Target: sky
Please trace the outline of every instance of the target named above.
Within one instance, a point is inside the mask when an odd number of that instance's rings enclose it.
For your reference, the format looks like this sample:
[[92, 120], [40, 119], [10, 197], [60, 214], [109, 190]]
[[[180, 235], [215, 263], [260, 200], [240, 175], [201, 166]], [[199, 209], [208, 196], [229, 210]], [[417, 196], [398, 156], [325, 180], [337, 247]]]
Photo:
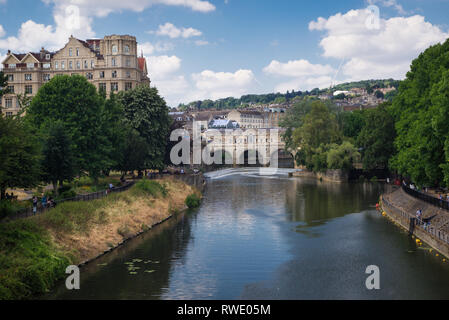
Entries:
[[337, 83], [370, 79], [404, 79], [412, 61], [426, 48], [449, 38], [449, 0], [316, 0], [312, 1], [298, 0], [0, 0], [0, 62], [9, 50], [20, 53], [39, 50], [43, 46], [50, 51], [62, 48], [72, 34], [80, 39], [99, 38], [113, 34], [129, 34], [137, 37], [139, 49], [146, 57], [152, 82], [171, 107], [197, 100], [216, 99], [247, 94], [310, 90], [314, 88], [325, 88]]

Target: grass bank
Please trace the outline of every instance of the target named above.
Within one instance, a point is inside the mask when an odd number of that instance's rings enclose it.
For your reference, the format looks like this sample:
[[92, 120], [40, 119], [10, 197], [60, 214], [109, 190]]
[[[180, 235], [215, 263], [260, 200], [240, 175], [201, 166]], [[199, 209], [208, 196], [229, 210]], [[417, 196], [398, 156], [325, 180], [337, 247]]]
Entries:
[[47, 291], [60, 279], [65, 276], [65, 269], [68, 265], [77, 264], [94, 258], [105, 251], [116, 246], [124, 240], [146, 230], [175, 213], [185, 208], [185, 201], [188, 196], [196, 192], [193, 188], [180, 181], [169, 179], [156, 181], [142, 180], [126, 192], [113, 194], [104, 198], [87, 202], [70, 202], [62, 203], [58, 207], [39, 216], [24, 220], [0, 224], [0, 299], [25, 299]]

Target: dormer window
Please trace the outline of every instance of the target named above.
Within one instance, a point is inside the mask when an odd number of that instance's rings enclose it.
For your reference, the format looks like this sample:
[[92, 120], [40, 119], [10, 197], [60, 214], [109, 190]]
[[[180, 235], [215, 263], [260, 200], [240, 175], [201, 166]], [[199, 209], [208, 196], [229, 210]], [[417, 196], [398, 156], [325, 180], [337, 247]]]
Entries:
[[50, 54], [46, 54], [46, 60], [50, 60], [51, 56], [50, 58]]

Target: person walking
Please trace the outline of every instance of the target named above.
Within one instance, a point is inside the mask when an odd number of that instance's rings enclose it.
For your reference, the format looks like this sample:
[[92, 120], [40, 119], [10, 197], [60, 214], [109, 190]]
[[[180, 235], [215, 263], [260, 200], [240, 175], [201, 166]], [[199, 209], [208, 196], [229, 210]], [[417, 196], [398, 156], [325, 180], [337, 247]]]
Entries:
[[36, 215], [37, 211], [37, 208], [38, 200], [36, 196], [33, 196], [32, 203], [33, 201], [33, 215]]
[[47, 198], [45, 194], [42, 196], [42, 197], [41, 201], [43, 209], [45, 209], [47, 204]]

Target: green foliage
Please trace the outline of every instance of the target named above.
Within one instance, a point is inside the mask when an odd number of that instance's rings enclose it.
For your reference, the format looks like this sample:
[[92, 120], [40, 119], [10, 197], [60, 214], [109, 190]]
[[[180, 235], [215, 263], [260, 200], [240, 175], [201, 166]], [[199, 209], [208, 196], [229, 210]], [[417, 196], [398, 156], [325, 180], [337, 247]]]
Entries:
[[144, 179], [142, 179], [135, 185], [134, 190], [138, 192], [146, 194], [156, 198], [160, 196], [167, 197], [165, 196], [169, 193], [165, 186], [160, 183], [156, 181]]
[[389, 104], [384, 104], [375, 109], [366, 110], [364, 113], [363, 127], [357, 138], [357, 145], [361, 148], [363, 167], [365, 170], [380, 169], [386, 169], [388, 166], [389, 160], [393, 155], [395, 150], [394, 147], [393, 142], [396, 135], [394, 125], [394, 120], [388, 111]]
[[37, 186], [40, 176], [40, 146], [36, 138], [27, 127], [21, 118], [13, 118], [3, 117], [0, 113], [0, 200], [5, 198], [5, 193], [7, 188], [23, 187], [24, 188]]
[[7, 77], [1, 70], [0, 72], [0, 99], [6, 92], [7, 94], [7, 85], [8, 87]]
[[192, 209], [195, 208], [199, 207], [201, 203], [201, 198], [196, 194], [194, 193], [186, 197], [185, 202], [188, 208]]
[[353, 163], [357, 161], [361, 157], [355, 146], [349, 142], [345, 141], [340, 145], [331, 145], [329, 150], [327, 153], [327, 169], [338, 169], [349, 170], [353, 168]]
[[41, 228], [33, 220], [25, 220], [16, 222], [0, 224], [0, 270], [2, 271], [0, 275], [0, 300], [24, 299], [47, 291], [61, 278], [65, 275], [65, 268], [72, 263], [69, 255], [61, 252], [53, 246], [47, 232]]
[[449, 173], [447, 164], [449, 159], [448, 122], [449, 56], [449, 40], [442, 44], [436, 44], [428, 49], [412, 62], [411, 69], [405, 80], [401, 83], [398, 94], [393, 101], [392, 113], [395, 119], [397, 136], [395, 143], [397, 153], [391, 160], [391, 166], [401, 174], [409, 177], [418, 185], [440, 185], [444, 183], [449, 186]]
[[103, 114], [104, 103], [101, 97], [97, 92], [95, 86], [89, 83], [86, 78], [78, 75], [70, 76], [64, 76], [60, 75], [53, 78], [43, 86], [41, 87], [27, 111], [27, 121], [32, 124], [37, 131], [41, 132], [50, 127], [50, 123], [57, 121], [61, 121], [64, 125], [65, 131], [70, 138], [73, 144], [73, 151], [79, 173], [88, 172], [90, 176], [96, 179], [100, 176], [101, 172], [111, 167], [112, 161], [108, 156], [110, 153], [111, 143], [104, 131]]
[[342, 134], [347, 138], [356, 139], [360, 133], [364, 125], [364, 111], [355, 110], [357, 111], [339, 113], [337, 117], [338, 119], [339, 126], [342, 130]]
[[71, 138], [67, 132], [63, 123], [57, 120], [56, 122], [49, 124], [48, 132], [45, 139], [43, 150], [43, 161], [42, 165], [43, 173], [43, 181], [52, 183], [56, 186], [57, 181], [72, 180], [75, 175], [76, 167], [75, 157], [73, 151], [73, 146]]
[[147, 153], [145, 161], [146, 168], [153, 169], [162, 169], [164, 166], [164, 161], [166, 146], [170, 132], [169, 132], [171, 121], [172, 121], [168, 114], [168, 108], [165, 101], [158, 93], [157, 89], [144, 86], [139, 86], [132, 90], [120, 93], [120, 100], [124, 107], [124, 115], [131, 127], [137, 131], [147, 144]]
[[384, 98], [384, 95], [380, 90], [376, 90], [378, 91], [375, 91], [374, 95], [377, 97], [375, 98], [382, 99]]

